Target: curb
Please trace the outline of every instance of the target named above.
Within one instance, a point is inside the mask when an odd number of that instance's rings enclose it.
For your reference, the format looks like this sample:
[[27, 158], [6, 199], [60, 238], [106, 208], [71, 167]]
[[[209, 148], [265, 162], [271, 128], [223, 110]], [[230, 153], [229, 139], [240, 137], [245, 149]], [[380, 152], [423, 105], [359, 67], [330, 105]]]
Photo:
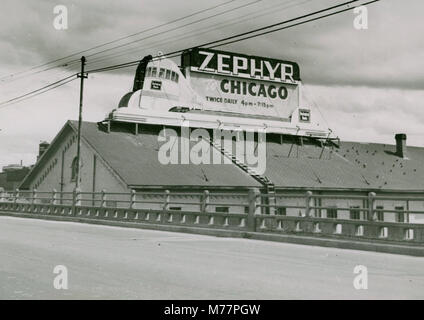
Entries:
[[372, 242], [364, 240], [360, 241], [356, 240], [350, 240], [294, 235], [253, 232], [221, 229], [217, 228], [199, 227], [176, 225], [171, 225], [153, 224], [140, 222], [118, 221], [72, 217], [67, 217], [48, 215], [38, 215], [22, 213], [0, 212], [0, 216], [8, 216], [22, 218], [26, 218], [67, 222], [72, 222], [122, 227], [162, 231], [188, 233], [202, 235], [221, 237], [240, 238], [296, 244], [312, 246], [329, 247], [335, 248], [357, 250], [406, 255], [424, 257], [424, 246], [412, 246], [388, 243], [386, 244]]

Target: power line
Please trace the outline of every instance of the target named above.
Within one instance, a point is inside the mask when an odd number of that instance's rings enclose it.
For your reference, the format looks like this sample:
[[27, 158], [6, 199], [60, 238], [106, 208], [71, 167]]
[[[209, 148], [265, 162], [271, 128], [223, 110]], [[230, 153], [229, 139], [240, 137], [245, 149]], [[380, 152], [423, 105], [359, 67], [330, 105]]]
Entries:
[[[237, 42], [282, 30], [290, 28], [298, 25], [317, 20], [350, 10], [358, 6], [370, 4], [381, 0], [375, 0], [341, 10], [325, 15], [310, 19], [291, 25], [257, 34], [253, 34], [261, 31], [299, 20], [342, 7], [347, 6], [360, 0], [352, 0], [344, 3], [340, 4], [316, 11], [293, 18], [256, 29], [231, 36], [221, 39], [212, 41], [193, 47], [182, 49], [167, 53], [162, 56], [157, 56], [153, 57], [161, 59], [165, 57], [169, 58], [176, 54], [179, 54], [187, 50], [199, 47], [208, 47], [212, 48]], [[110, 66], [86, 71], [89, 73], [108, 71], [129, 67], [138, 64], [140, 60], [137, 60], [128, 62]], [[231, 40], [231, 41], [223, 43], [220, 42]], [[248, 37], [240, 38], [249, 35]]]
[[[160, 34], [182, 28], [214, 17], [249, 6], [255, 3], [260, 2], [264, 0], [256, 0], [249, 3], [245, 4], [239, 6], [217, 14], [200, 19], [178, 27], [171, 30], [164, 31], [160, 33], [157, 33], [148, 37], [149, 38], [156, 36]], [[222, 6], [238, 0], [232, 0], [224, 3], [225, 4], [216, 5], [207, 9], [202, 10], [182, 18], [176, 19], [168, 23], [155, 27], [150, 28], [141, 32], [135, 33], [131, 35], [118, 39], [117, 41], [139, 34], [145, 32], [167, 25], [174, 22], [182, 20], [187, 18]], [[11, 103], [15, 101], [30, 95], [39, 92], [47, 87], [42, 87], [42, 88], [32, 91], [24, 95], [19, 96], [15, 98], [0, 103], [0, 106]], [[35, 72], [34, 74], [53, 69], [58, 66], [51, 66], [49, 67]], [[117, 47], [113, 47], [96, 53], [88, 56], [90, 56], [104, 52], [115, 48]], [[64, 78], [47, 86], [48, 87], [67, 79], [68, 78]], [[78, 53], [88, 51], [101, 46], [96, 46], [84, 51]], [[68, 56], [64, 58], [57, 59], [52, 62], [55, 62], [66, 58], [70, 56]], [[71, 63], [74, 61], [70, 61], [60, 66], [65, 66], [69, 63]], [[44, 64], [36, 67], [38, 67], [50, 64], [49, 63]], [[135, 41], [140, 41], [144, 39], [138, 39]], [[113, 41], [106, 44], [109, 44], [116, 41]], [[128, 45], [128, 43], [123, 45]], [[76, 53], [72, 55], [79, 54]]]
[[41, 73], [47, 71], [58, 68], [63, 67], [67, 67], [68, 65], [68, 63], [66, 63], [59, 65], [55, 66], [51, 66], [43, 69], [41, 70], [36, 71], [28, 75], [22, 75], [22, 76], [10, 79], [6, 79], [0, 80], [0, 82], [3, 82], [7, 80], [7, 84], [8, 83], [25, 78], [26, 77]]
[[77, 74], [73, 74], [67, 77], [66, 77], [54, 82], [40, 88], [19, 96], [0, 103], [0, 107], [4, 107], [10, 104], [22, 101], [42, 93], [46, 92], [63, 85], [76, 79]]
[[[351, 10], [357, 6], [345, 8], [331, 13], [312, 18], [296, 23], [286, 26], [271, 30], [258, 33], [256, 32], [265, 30], [283, 24], [291, 22], [325, 12], [358, 1], [350, 1], [343, 4], [324, 9], [308, 14], [295, 18], [291, 19], [275, 24], [254, 30], [247, 32], [234, 36], [225, 38], [230, 41], [223, 43], [219, 42], [226, 41], [222, 39], [199, 46], [200, 47], [204, 47], [214, 43], [218, 43], [209, 47], [212, 48], [222, 46], [242, 41], [267, 34], [286, 29], [303, 24], [321, 19], [328, 17]], [[104, 69], [92, 70], [91, 73], [98, 72], [109, 71], [131, 66], [132, 64], [131, 62], [130, 64], [118, 66], [105, 68]], [[178, 53], [178, 55], [183, 51], [188, 49], [184, 49], [167, 54], [166, 57], [170, 58], [174, 56]], [[372, 0], [360, 5], [368, 5], [381, 0]], [[321, 110], [316, 106], [323, 119], [327, 124], [329, 128], [329, 124], [321, 112]], [[252, 35], [241, 38], [240, 39], [240, 35], [247, 35], [253, 33], [257, 33]], [[160, 59], [163, 57], [154, 57]]]
[[[259, 33], [258, 32], [284, 24], [329, 11], [358, 1], [360, 0], [353, 0], [344, 3], [323, 9], [307, 14], [294, 18], [246, 32], [206, 43], [199, 46], [179, 50], [168, 53], [164, 55], [153, 57], [153, 60], [159, 60], [165, 58], [171, 58], [178, 55], [182, 52], [186, 50], [198, 47], [204, 47], [209, 46], [211, 48], [241, 41], [255, 37], [257, 37], [274, 32], [286, 29], [309, 22], [314, 21], [338, 14], [346, 11], [351, 10], [360, 4], [317, 17], [312, 18], [287, 26]], [[110, 71], [132, 66], [138, 64], [141, 60], [138, 60], [125, 63], [87, 71], [86, 73], [93, 73]], [[14, 101], [25, 97], [56, 85], [72, 77], [76, 76], [76, 73], [70, 76], [50, 84], [44, 87], [4, 102], [0, 103], [1, 106]], [[362, 5], [368, 5], [379, 1], [381, 0], [373, 0], [359, 5]], [[241, 36], [245, 36], [247, 37], [239, 38]], [[256, 34], [250, 35], [253, 33], [258, 33]], [[228, 41], [224, 43], [220, 42]], [[52, 88], [48, 90], [54, 89]]]
[[[180, 41], [184, 39], [196, 37], [207, 33], [216, 30], [226, 28], [233, 25], [238, 24], [244, 21], [250, 20], [267, 15], [271, 14], [275, 14], [284, 9], [290, 8], [296, 6], [302, 5], [308, 2], [310, 2], [313, 0], [305, 0], [300, 3], [296, 3], [288, 4], [288, 3], [297, 1], [295, 0], [291, 0], [269, 7], [264, 10], [257, 11], [244, 15], [242, 19], [237, 19], [235, 22], [233, 18], [230, 23], [222, 24], [213, 27], [203, 28], [203, 32], [193, 32], [189, 34], [186, 34], [182, 37], [178, 37], [172, 36], [150, 44], [147, 48], [144, 44], [135, 48], [127, 49], [117, 53], [119, 54], [114, 53], [90, 60], [90, 65], [96, 64], [100, 62], [121, 56], [126, 54], [140, 51], [141, 49], [146, 50], [152, 48], [156, 45], [159, 44], [163, 45], [173, 43]], [[279, 6], [280, 8], [276, 10]]]
[[105, 49], [101, 51], [91, 54], [87, 55], [87, 57], [94, 56], [102, 53], [129, 45], [138, 42], [149, 39], [153, 37], [183, 28], [201, 22], [205, 21], [210, 19], [239, 9], [244, 8], [253, 4], [263, 1], [264, 0], [257, 0], [241, 5], [237, 7], [215, 14], [211, 16], [205, 17], [197, 20], [177, 27], [172, 29], [173, 30], [165, 30], [143, 38], [139, 39], [110, 48]]
[[[91, 54], [88, 54], [87, 57], [91, 57], [109, 51], [113, 50], [139, 42], [145, 40], [159, 36], [163, 34], [166, 34], [185, 27], [201, 22], [205, 21], [218, 16], [224, 15], [231, 12], [250, 6], [264, 0], [255, 0], [253, 1], [230, 9], [213, 15], [202, 18], [180, 26], [175, 27], [171, 29], [165, 30], [143, 38], [137, 39], [133, 41], [126, 43], [110, 48], [105, 49]], [[66, 66], [70, 66], [79, 63], [79, 59], [76, 59], [66, 63]], [[93, 61], [96, 62], [100, 59], [99, 61], [106, 60], [101, 56]], [[114, 57], [117, 53], [113, 53], [107, 56], [110, 57]], [[93, 60], [89, 59], [91, 60], [86, 64], [92, 64]], [[45, 71], [56, 67], [51, 67], [40, 72]], [[155, 28], [151, 28], [147, 30], [151, 30]], [[132, 48], [131, 51], [136, 48]], [[213, 8], [218, 7], [217, 5]]]
[[[256, 0], [249, 3], [241, 5], [237, 7], [197, 20], [178, 27], [161, 32], [155, 34], [150, 36], [117, 46], [103, 50], [102, 51], [87, 55], [87, 57], [93, 56], [110, 50], [131, 44], [134, 42], [138, 42], [145, 39], [154, 37], [161, 34], [171, 32], [184, 27], [203, 21], [207, 20], [220, 15], [246, 7], [264, 0]], [[170, 22], [159, 25], [121, 38], [101, 45], [96, 46], [86, 50], [78, 52], [80, 53], [92, 50], [96, 48], [134, 36], [158, 28], [180, 21], [194, 16], [229, 4], [239, 0], [232, 0], [226, 2], [222, 4], [216, 5], [196, 12], [187, 16], [173, 20]], [[68, 67], [76, 63], [79, 63], [79, 59], [69, 61], [65, 62], [60, 65], [56, 66], [51, 66], [41, 70], [36, 71], [28, 75], [24, 75], [18, 78], [12, 79], [8, 81], [18, 80], [26, 77], [60, 67]], [[71, 55], [63, 58], [57, 59], [51, 62], [38, 66], [37, 67], [43, 66], [53, 62], [61, 60], [71, 56]], [[6, 81], [4, 79], [0, 78], [0, 82]], [[31, 68], [35, 69], [36, 67]], [[74, 55], [79, 53], [75, 53]]]
[[[64, 57], [53, 60], [30, 68], [26, 70], [14, 73], [1, 77], [0, 80], [31, 71], [48, 65], [74, 56], [83, 53], [117, 42], [121, 41], [140, 34], [172, 24], [189, 18], [214, 9], [224, 6], [233, 2], [237, 1], [239, 0], [232, 0], [216, 5], [195, 12], [190, 14], [156, 26], [119, 38], [99, 45], [94, 46], [88, 49], [82, 50], [68, 55]], [[75, 60], [79, 62], [79, 59]], [[69, 62], [75, 62], [73, 60]]]
[[[213, 48], [230, 44], [272, 33], [310, 22], [322, 19], [328, 17], [351, 10], [355, 7], [372, 4], [381, 0], [375, 0], [360, 4], [317, 17], [305, 20], [291, 25], [260, 33], [257, 32], [271, 28], [280, 25], [295, 21], [321, 13], [332, 10], [339, 7], [348, 5], [354, 2], [358, 2], [360, 0], [353, 0], [344, 3], [320, 10], [294, 18], [264, 27], [246, 32], [222, 39], [213, 41], [196, 46], [171, 52], [163, 55], [154, 57], [161, 59], [166, 57], [171, 58], [177, 56], [182, 52], [197, 47], [206, 47]], [[116, 65], [90, 70], [87, 72], [93, 73], [116, 70], [119, 69], [133, 66], [138, 64], [140, 60], [133, 61]], [[258, 33], [242, 38], [238, 38], [241, 36], [247, 35], [252, 33]], [[220, 43], [226, 40], [232, 40], [228, 42]]]
[[351, 10], [356, 7], [368, 5], [377, 2], [381, 0], [374, 0], [359, 5], [344, 9], [334, 12], [327, 14], [314, 18], [308, 19], [308, 20], [296, 23], [289, 26], [283, 27], [253, 35], [231, 41], [216, 45], [210, 48], [213, 48], [217, 46], [222, 46], [249, 39], [260, 36], [279, 31], [310, 22], [322, 19], [328, 17]]

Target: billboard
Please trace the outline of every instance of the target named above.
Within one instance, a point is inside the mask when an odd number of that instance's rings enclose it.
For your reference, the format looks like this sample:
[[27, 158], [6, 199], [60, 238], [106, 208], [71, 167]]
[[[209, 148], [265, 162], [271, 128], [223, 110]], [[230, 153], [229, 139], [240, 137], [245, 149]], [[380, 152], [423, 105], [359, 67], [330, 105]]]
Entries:
[[206, 102], [206, 106], [213, 110], [239, 113], [243, 114], [262, 115], [283, 118], [288, 118], [299, 105], [299, 93], [300, 75], [299, 66], [293, 62], [262, 57], [252, 56], [208, 49], [197, 48], [185, 52], [182, 57], [182, 66], [192, 87]]

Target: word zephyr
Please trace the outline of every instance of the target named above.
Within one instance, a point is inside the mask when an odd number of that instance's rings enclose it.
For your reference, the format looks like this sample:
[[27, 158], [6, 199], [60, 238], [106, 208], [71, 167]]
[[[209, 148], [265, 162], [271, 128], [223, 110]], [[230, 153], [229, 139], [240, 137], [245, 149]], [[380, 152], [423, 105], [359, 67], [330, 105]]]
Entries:
[[299, 72], [299, 68], [297, 64], [293, 62], [283, 61], [261, 57], [240, 55], [236, 54], [212, 50], [202, 50], [194, 50], [190, 63], [193, 71], [210, 73], [214, 73], [245, 78], [251, 78], [261, 80], [267, 80], [279, 82], [289, 82], [294, 83], [300, 80]]

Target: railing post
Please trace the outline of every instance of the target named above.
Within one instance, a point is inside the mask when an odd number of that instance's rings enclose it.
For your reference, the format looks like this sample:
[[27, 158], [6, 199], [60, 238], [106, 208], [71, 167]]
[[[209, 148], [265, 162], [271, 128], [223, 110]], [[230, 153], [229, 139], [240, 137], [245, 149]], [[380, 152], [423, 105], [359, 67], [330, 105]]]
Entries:
[[106, 191], [107, 190], [103, 189], [101, 191], [101, 206], [102, 208], [106, 207], [107, 198]]
[[58, 196], [59, 194], [56, 189], [53, 189], [52, 193], [53, 197], [52, 203], [53, 205], [57, 205], [59, 201], [58, 202], [59, 198]]
[[14, 196], [14, 202], [16, 205], [17, 202], [18, 197], [19, 199], [19, 189], [16, 189]]
[[79, 188], [75, 188], [75, 206], [81, 206], [81, 189]]
[[165, 211], [169, 210], [170, 196], [170, 192], [169, 190], [165, 190], [165, 194], [164, 201], [163, 210]]
[[75, 206], [76, 198], [76, 191], [74, 188], [72, 191], [72, 206]]
[[201, 212], [204, 213], [208, 212], [208, 208], [210, 201], [210, 194], [208, 190], [204, 190], [201, 200]]
[[368, 215], [367, 220], [372, 221], [374, 220], [375, 202], [376, 193], [372, 192], [371, 192], [369, 193], [368, 194]]
[[248, 231], [256, 231], [256, 222], [255, 217], [257, 210], [257, 199], [260, 193], [258, 189], [254, 188], [249, 190], [248, 198], [249, 206], [248, 214], [247, 219], [247, 227]]
[[31, 204], [35, 204], [36, 203], [37, 193], [37, 189], [33, 189], [32, 194]]
[[76, 207], [75, 209], [76, 201], [76, 191], [74, 188], [72, 191], [72, 215], [76, 215]]
[[310, 216], [311, 206], [313, 206], [313, 202], [312, 204], [313, 199], [313, 197], [312, 199], [313, 193], [311, 191], [307, 191], [306, 194], [306, 200], [305, 213], [305, 217], [309, 217]]
[[136, 194], [135, 190], [131, 190], [130, 199], [130, 204], [129, 208], [132, 209], [134, 209], [136, 204]]
[[79, 192], [80, 190], [76, 188], [73, 189], [72, 200], [72, 213], [75, 217], [77, 214], [76, 206], [78, 206], [80, 205], [79, 200]]

